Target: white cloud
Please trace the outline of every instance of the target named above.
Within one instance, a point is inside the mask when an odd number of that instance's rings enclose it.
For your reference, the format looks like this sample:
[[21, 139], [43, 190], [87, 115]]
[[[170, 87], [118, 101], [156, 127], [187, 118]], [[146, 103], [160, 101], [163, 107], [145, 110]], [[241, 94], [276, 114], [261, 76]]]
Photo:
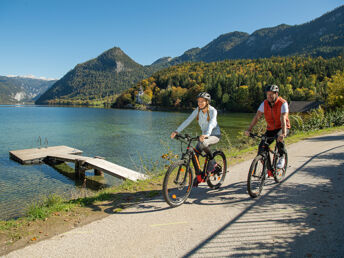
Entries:
[[15, 77], [24, 78], [37, 79], [49, 81], [52, 80], [57, 80], [59, 79], [51, 78], [41, 77], [37, 77], [33, 75], [6, 75], [6, 77], [13, 77], [11, 78]]

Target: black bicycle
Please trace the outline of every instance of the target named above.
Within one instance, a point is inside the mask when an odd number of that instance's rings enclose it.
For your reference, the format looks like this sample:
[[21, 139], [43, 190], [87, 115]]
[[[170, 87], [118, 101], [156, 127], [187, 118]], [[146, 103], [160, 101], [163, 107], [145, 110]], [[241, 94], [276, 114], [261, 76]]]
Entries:
[[[263, 189], [266, 178], [270, 177], [274, 178], [275, 182], [280, 183], [285, 177], [287, 168], [288, 160], [288, 154], [284, 153], [285, 163], [283, 168], [277, 168], [277, 162], [280, 157], [276, 144], [273, 152], [270, 147], [268, 142], [277, 138], [275, 137], [268, 137], [265, 135], [259, 135], [250, 133], [251, 138], [257, 137], [262, 139], [262, 150], [260, 150], [258, 154], [252, 162], [249, 171], [247, 181], [247, 189], [250, 196], [254, 198], [260, 195]], [[270, 153], [274, 156], [271, 158]]]
[[[176, 207], [184, 203], [190, 194], [193, 186], [194, 170], [196, 175], [204, 175], [203, 181], [207, 183], [210, 188], [217, 189], [221, 186], [226, 176], [227, 168], [226, 157], [222, 151], [215, 151], [213, 155], [215, 163], [210, 164], [208, 155], [203, 155], [196, 150], [191, 144], [194, 141], [198, 141], [199, 137], [192, 137], [187, 134], [183, 135], [177, 134], [174, 139], [181, 141], [181, 149], [182, 155], [180, 160], [176, 161], [170, 165], [165, 175], [163, 185], [163, 195], [166, 202], [172, 207]], [[205, 158], [203, 169], [202, 171], [199, 159], [199, 155]], [[185, 151], [183, 153], [183, 142], [187, 146]], [[213, 170], [209, 172], [208, 166], [212, 166]]]

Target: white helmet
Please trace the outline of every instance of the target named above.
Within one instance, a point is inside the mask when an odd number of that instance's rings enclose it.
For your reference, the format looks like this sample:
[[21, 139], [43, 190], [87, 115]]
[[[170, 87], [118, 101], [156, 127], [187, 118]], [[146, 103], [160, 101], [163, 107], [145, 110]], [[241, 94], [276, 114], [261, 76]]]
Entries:
[[209, 93], [205, 92], [202, 92], [198, 94], [197, 99], [199, 98], [203, 98], [209, 101], [210, 102], [211, 101], [211, 97]]

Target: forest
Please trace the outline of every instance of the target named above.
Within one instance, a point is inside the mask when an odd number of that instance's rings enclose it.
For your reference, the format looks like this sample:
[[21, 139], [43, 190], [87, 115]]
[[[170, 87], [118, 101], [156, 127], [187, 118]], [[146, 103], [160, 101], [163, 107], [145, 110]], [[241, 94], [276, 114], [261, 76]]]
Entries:
[[277, 84], [280, 88], [280, 96], [289, 101], [294, 100], [321, 101], [326, 102], [333, 97], [327, 87], [334, 84], [336, 89], [339, 93], [339, 103], [344, 86], [336, 82], [343, 81], [344, 61], [342, 56], [329, 59], [306, 57], [278, 57], [254, 59], [228, 60], [208, 63], [202, 62], [190, 62], [166, 68], [155, 73], [151, 76], [142, 80], [133, 87], [123, 92], [116, 100], [113, 107], [127, 107], [134, 106], [139, 103], [147, 106], [166, 107], [178, 109], [189, 109], [195, 106], [195, 97], [199, 92], [206, 91], [212, 95], [212, 105], [221, 110], [235, 112], [254, 112], [264, 99], [264, 86], [270, 84]]

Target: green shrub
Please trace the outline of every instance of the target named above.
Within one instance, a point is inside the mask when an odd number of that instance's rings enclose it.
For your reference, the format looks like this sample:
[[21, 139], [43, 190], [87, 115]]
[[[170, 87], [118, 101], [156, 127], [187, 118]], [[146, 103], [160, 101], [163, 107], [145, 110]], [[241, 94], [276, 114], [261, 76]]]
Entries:
[[300, 131], [304, 132], [309, 131], [337, 126], [341, 126], [344, 125], [344, 108], [338, 108], [334, 110], [329, 110], [325, 111], [321, 108], [317, 109], [313, 109], [306, 114], [294, 114], [290, 115], [290, 120], [292, 128], [291, 129], [291, 133]]

